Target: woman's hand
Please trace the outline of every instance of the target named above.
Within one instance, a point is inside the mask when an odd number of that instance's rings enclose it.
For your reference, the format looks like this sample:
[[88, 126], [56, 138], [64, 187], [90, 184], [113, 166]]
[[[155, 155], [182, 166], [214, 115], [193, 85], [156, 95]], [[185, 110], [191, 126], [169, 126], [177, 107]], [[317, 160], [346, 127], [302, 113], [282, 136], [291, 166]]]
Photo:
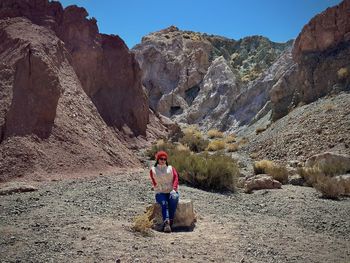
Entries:
[[178, 193], [174, 190], [173, 189], [170, 193], [170, 198], [174, 199], [178, 198]]

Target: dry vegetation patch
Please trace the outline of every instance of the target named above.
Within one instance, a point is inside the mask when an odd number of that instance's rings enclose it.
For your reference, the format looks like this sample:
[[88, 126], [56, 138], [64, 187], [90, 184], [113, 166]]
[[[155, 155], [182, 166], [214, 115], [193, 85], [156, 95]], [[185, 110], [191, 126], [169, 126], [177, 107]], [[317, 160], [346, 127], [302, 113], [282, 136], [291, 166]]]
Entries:
[[253, 166], [255, 174], [267, 174], [271, 176], [274, 179], [282, 183], [282, 184], [286, 184], [288, 181], [288, 171], [285, 166], [280, 165], [268, 160], [262, 160], [260, 161], [254, 162]]
[[209, 130], [207, 134], [210, 139], [217, 138], [223, 138], [224, 136], [223, 132], [220, 131], [216, 129], [213, 129]]
[[222, 140], [216, 139], [218, 140], [214, 140], [210, 142], [209, 143], [206, 149], [206, 150], [211, 151], [216, 151], [225, 149], [225, 142]]

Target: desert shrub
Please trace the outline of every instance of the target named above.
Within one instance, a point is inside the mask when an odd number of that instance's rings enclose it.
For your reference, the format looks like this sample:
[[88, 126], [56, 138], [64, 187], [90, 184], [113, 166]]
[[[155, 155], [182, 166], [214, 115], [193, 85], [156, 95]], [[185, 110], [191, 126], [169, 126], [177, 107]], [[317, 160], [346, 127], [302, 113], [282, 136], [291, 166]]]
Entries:
[[312, 187], [315, 183], [317, 179], [317, 178], [321, 172], [318, 168], [314, 168], [314, 167], [312, 168], [300, 168], [298, 169], [298, 173], [304, 180], [306, 185]]
[[288, 170], [284, 166], [276, 164], [274, 162], [267, 160], [263, 160], [255, 162], [253, 166], [255, 174], [267, 174], [271, 176], [274, 179], [282, 183], [282, 184], [286, 184], [288, 181]]
[[238, 150], [239, 149], [239, 145], [237, 143], [233, 143], [231, 144], [226, 144], [226, 148], [228, 152], [234, 152]]
[[185, 131], [184, 134], [184, 136], [178, 141], [184, 145], [187, 145], [191, 151], [196, 152], [200, 152], [204, 150], [205, 150], [209, 143], [209, 141], [203, 138], [202, 134], [198, 131]]
[[147, 236], [151, 234], [150, 229], [151, 229], [153, 225], [153, 221], [151, 218], [151, 217], [153, 213], [153, 209], [150, 209], [141, 215], [138, 215], [134, 218], [133, 223], [132, 230], [136, 232], [140, 232], [142, 235]]
[[335, 109], [335, 105], [330, 103], [328, 103], [324, 105], [323, 108], [325, 111], [326, 112], [330, 112], [334, 110]]
[[254, 173], [257, 174], [267, 174], [267, 169], [272, 167], [275, 164], [271, 161], [267, 160], [260, 160], [262, 161], [257, 161], [253, 163]]
[[253, 152], [248, 155], [253, 159], [257, 159], [258, 157], [258, 153], [257, 152]]
[[335, 199], [339, 198], [340, 195], [350, 195], [350, 180], [346, 180], [341, 178], [331, 177], [335, 174], [333, 165], [323, 166], [318, 166], [305, 168], [301, 168], [297, 171], [305, 181], [308, 186], [314, 187], [317, 191], [321, 192], [322, 196], [326, 198]]
[[192, 186], [208, 190], [225, 190], [234, 191], [239, 172], [239, 168], [234, 160], [228, 156], [216, 154], [212, 155], [206, 154], [194, 154], [188, 151], [187, 153], [175, 151], [171, 152], [170, 156], [172, 165], [178, 169], [180, 182], [184, 182]]
[[224, 138], [224, 140], [227, 144], [228, 143], [232, 143], [236, 142], [236, 136], [232, 134], [228, 135]]
[[331, 199], [338, 199], [341, 194], [342, 196], [345, 192], [345, 190], [341, 180], [339, 180], [336, 178], [323, 175], [319, 175], [321, 176], [318, 176], [315, 183], [314, 184], [314, 188], [321, 193], [323, 197]]
[[348, 179], [341, 179], [342, 184], [344, 187], [344, 194], [349, 196], [350, 194], [350, 178], [346, 178]]
[[348, 68], [344, 67], [340, 68], [337, 72], [337, 75], [340, 80], [346, 79], [349, 75], [349, 71]]
[[176, 145], [175, 149], [178, 151], [189, 151], [190, 150], [189, 147], [180, 143]]
[[209, 130], [207, 134], [209, 138], [213, 139], [214, 138], [223, 138], [224, 135], [223, 132], [220, 131], [216, 129], [212, 129], [210, 130]]
[[168, 152], [175, 148], [175, 145], [171, 143], [167, 142], [163, 140], [158, 140], [156, 144], [151, 147], [146, 153], [147, 156], [152, 159], [155, 159], [155, 155], [157, 152], [162, 150]]
[[225, 142], [222, 140], [215, 140], [211, 141], [208, 145], [206, 149], [209, 151], [216, 151], [221, 150], [225, 148]]
[[289, 183], [288, 182], [288, 171], [285, 166], [277, 165], [276, 164], [271, 167], [267, 169], [267, 174], [271, 176], [274, 179], [278, 181], [283, 184]]
[[260, 127], [256, 129], [256, 133], [257, 135], [266, 130], [268, 128], [266, 127]]
[[240, 145], [243, 145], [249, 142], [248, 138], [244, 137], [242, 138], [238, 141], [239, 146]]

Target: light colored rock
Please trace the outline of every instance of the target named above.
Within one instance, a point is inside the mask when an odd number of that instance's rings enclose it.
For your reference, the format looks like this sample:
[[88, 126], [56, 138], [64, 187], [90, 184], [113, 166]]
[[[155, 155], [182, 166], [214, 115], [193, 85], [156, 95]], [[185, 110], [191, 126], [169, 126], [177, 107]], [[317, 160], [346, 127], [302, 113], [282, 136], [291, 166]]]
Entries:
[[[148, 91], [151, 108], [180, 123], [189, 124], [198, 124], [201, 130], [206, 131], [211, 128], [226, 130], [247, 124], [259, 113], [258, 118], [263, 117], [269, 110], [269, 106], [260, 111], [269, 101], [268, 92], [291, 61], [290, 42], [284, 43], [275, 43], [261, 36], [246, 37], [237, 41], [218, 36], [211, 36], [194, 32], [180, 30], [173, 26], [166, 29], [152, 33], [144, 37], [141, 44], [137, 45], [132, 49], [143, 71], [143, 84]], [[290, 50], [281, 56], [286, 49]]]
[[305, 166], [308, 167], [312, 167], [316, 166], [325, 167], [323, 166], [329, 167], [333, 167], [340, 173], [345, 173], [350, 171], [350, 156], [345, 154], [341, 154], [332, 152], [326, 152], [312, 156], [306, 161]]
[[244, 188], [244, 190], [246, 193], [250, 193], [254, 190], [269, 189], [280, 189], [282, 185], [279, 181], [275, 180], [270, 176], [265, 174], [260, 174], [262, 175], [257, 175], [248, 179], [245, 183]]
[[183, 32], [173, 26], [168, 28], [143, 37], [142, 43], [134, 47], [133, 51], [143, 71], [143, 84], [148, 92], [151, 108], [168, 117], [182, 112], [192, 101], [198, 91], [198, 86], [203, 78], [209, 66], [209, 56], [211, 44], [198, 34], [198, 38], [193, 36], [183, 37]]
[[219, 128], [222, 124], [222, 120], [228, 112], [231, 107], [233, 100], [240, 92], [240, 87], [237, 83], [236, 77], [225, 60], [222, 56], [215, 59], [210, 66], [207, 73], [204, 77], [200, 86], [200, 90], [192, 105], [187, 110], [185, 113], [188, 123], [198, 123], [202, 129]]
[[[191, 229], [193, 228], [196, 221], [196, 214], [195, 214], [192, 200], [180, 199], [177, 208], [174, 220], [173, 228], [186, 228]], [[153, 209], [153, 213], [151, 217], [154, 221], [154, 228], [157, 230], [161, 230], [162, 228], [163, 223], [161, 211], [161, 207], [159, 204], [155, 203], [147, 207], [147, 212], [149, 209]]]
[[14, 183], [10, 183], [3, 185], [0, 189], [0, 195], [7, 195], [15, 193], [19, 193], [37, 191], [38, 189], [38, 188], [33, 186], [26, 183], [20, 182], [12, 182]]
[[270, 91], [283, 75], [287, 71], [294, 65], [291, 54], [291, 48], [287, 48], [283, 54], [272, 64], [270, 68], [266, 71], [257, 79], [249, 83], [241, 89], [243, 91], [237, 96], [236, 96], [228, 113], [225, 117], [225, 124], [222, 128], [222, 130], [226, 130], [230, 132], [235, 132], [243, 128], [253, 122], [255, 122], [263, 117], [268, 113], [271, 106], [269, 102], [270, 98]]

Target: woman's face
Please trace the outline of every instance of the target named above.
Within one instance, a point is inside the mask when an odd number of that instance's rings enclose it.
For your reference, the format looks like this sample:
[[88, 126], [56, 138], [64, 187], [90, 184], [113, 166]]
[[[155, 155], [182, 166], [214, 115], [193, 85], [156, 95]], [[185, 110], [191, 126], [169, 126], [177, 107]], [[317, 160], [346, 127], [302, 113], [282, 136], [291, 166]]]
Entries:
[[158, 163], [161, 165], [164, 165], [166, 163], [167, 159], [165, 157], [161, 157], [158, 159]]

